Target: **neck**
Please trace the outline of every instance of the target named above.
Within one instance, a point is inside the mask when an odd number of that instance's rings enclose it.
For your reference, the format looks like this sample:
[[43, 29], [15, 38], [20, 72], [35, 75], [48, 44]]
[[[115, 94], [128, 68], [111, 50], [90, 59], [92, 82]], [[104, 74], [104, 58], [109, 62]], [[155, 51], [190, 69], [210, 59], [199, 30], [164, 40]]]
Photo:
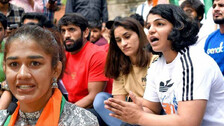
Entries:
[[176, 57], [178, 53], [179, 52], [177, 52], [173, 50], [170, 50], [165, 53], [163, 53], [165, 59], [167, 64], [172, 62]]
[[51, 88], [47, 91], [50, 93], [48, 93], [45, 95], [44, 95], [40, 98], [34, 102], [27, 103], [22, 101], [20, 101], [20, 110], [25, 113], [30, 113], [42, 110], [45, 106], [49, 100], [50, 98], [53, 94], [53, 89]]
[[132, 64], [135, 65], [136, 65], [136, 56], [132, 56], [128, 57], [130, 58]]
[[224, 32], [224, 24], [220, 24], [219, 27], [220, 25], [220, 31], [222, 35]]

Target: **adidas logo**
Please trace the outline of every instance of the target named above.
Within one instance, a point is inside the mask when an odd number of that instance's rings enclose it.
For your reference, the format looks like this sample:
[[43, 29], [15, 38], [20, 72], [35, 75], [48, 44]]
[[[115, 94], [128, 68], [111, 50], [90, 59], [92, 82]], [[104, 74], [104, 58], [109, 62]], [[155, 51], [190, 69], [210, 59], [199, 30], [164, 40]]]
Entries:
[[167, 80], [166, 83], [165, 83], [161, 81], [160, 84], [159, 92], [167, 92], [167, 90], [171, 87], [173, 87], [171, 86], [175, 83], [171, 83], [171, 79], [169, 80]]

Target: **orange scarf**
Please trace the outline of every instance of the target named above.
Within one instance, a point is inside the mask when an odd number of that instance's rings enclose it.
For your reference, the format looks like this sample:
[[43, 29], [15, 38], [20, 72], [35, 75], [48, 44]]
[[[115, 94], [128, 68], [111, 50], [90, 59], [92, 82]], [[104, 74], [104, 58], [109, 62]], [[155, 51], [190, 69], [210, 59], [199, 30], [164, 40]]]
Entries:
[[[62, 98], [62, 95], [59, 89], [56, 88], [54, 91], [53, 95], [52, 96], [49, 100], [45, 107], [44, 108], [36, 124], [36, 126], [58, 126], [59, 119], [60, 115], [60, 111]], [[12, 115], [10, 121], [8, 125], [11, 126], [15, 125], [15, 124], [19, 110], [20, 106], [20, 104], [18, 101], [18, 105], [15, 111]]]

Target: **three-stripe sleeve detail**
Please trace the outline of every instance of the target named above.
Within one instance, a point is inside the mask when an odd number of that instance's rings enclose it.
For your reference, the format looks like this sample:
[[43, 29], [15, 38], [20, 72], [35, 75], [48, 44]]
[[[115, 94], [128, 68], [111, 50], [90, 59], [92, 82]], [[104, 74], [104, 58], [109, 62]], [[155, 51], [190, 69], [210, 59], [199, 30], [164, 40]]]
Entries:
[[181, 59], [182, 67], [182, 73], [183, 77], [182, 79], [183, 83], [182, 92], [182, 101], [194, 100], [193, 99], [193, 88], [194, 76], [193, 69], [194, 71], [192, 62], [189, 52], [189, 48], [186, 48], [180, 52], [181, 54], [180, 61]]

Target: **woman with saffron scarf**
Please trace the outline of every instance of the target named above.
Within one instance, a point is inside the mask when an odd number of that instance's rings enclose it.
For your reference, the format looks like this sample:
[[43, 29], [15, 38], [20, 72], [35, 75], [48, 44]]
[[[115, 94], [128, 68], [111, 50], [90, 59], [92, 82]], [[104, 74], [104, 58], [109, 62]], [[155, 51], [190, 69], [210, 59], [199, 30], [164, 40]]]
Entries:
[[[73, 104], [67, 102], [57, 87], [57, 81], [59, 77], [62, 72], [62, 64], [59, 58], [60, 53], [59, 48], [60, 48], [56, 41], [51, 32], [38, 26], [27, 25], [20, 28], [14, 33], [10, 35], [6, 42], [5, 46], [4, 59], [4, 63], [3, 68], [6, 74], [7, 82], [9, 88], [12, 93], [18, 100], [18, 106], [12, 115], [8, 117], [8, 118], [4, 125], [22, 125], [51, 126], [64, 125], [97, 126], [98, 124], [96, 117], [92, 115], [89, 111], [83, 109]], [[2, 126], [3, 120], [6, 115], [6, 110], [0, 110], [0, 123]]]

